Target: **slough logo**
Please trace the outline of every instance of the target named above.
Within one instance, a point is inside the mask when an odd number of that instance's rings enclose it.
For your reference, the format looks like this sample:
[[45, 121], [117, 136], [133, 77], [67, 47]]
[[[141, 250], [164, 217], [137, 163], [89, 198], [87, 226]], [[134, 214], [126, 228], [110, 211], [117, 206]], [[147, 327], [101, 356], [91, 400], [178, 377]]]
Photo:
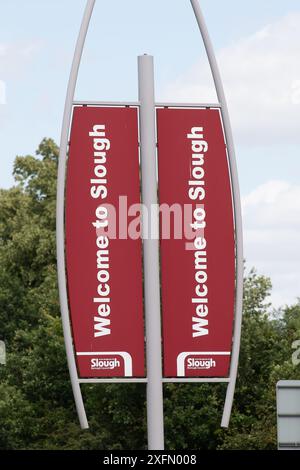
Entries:
[[189, 352], [182, 352], [178, 354], [177, 359], [177, 377], [184, 377], [187, 371], [198, 370], [210, 370], [219, 367], [219, 358], [221, 359], [227, 356], [231, 356], [229, 351], [208, 352], [202, 351], [191, 351]]
[[187, 361], [187, 369], [198, 370], [215, 368], [216, 366], [216, 361], [211, 358], [204, 358], [200, 359], [190, 358]]
[[120, 361], [115, 358], [114, 359], [108, 358], [92, 358], [91, 361], [91, 369], [94, 370], [110, 370], [121, 367]]
[[122, 351], [104, 351], [102, 352], [76, 352], [78, 359], [82, 361], [86, 357], [88, 361], [84, 363], [92, 370], [114, 370], [119, 369], [124, 367], [124, 377], [133, 377], [132, 360], [131, 356], [128, 352]]

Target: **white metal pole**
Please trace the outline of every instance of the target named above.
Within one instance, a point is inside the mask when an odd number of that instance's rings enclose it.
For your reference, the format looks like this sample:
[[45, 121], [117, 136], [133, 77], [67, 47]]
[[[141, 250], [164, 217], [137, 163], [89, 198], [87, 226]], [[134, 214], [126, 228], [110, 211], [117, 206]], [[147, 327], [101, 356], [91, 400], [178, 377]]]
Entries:
[[[150, 239], [150, 233], [158, 233], [158, 213], [154, 219], [150, 220], [151, 208], [157, 207], [156, 147], [154, 85], [154, 74], [153, 57], [148, 55], [138, 56], [139, 97], [140, 105], [140, 134], [142, 189], [142, 201], [147, 211], [143, 213], [143, 218], [148, 216], [148, 224], [143, 224], [143, 228], [148, 226], [148, 233], [143, 232], [144, 238], [143, 242], [144, 264], [144, 288], [145, 308], [147, 368], [147, 410], [148, 450], [164, 450], [163, 397], [162, 374], [161, 339], [160, 302], [159, 244], [158, 239]], [[150, 230], [151, 224], [154, 231]]]
[[58, 168], [57, 187], [56, 225], [57, 257], [58, 285], [62, 320], [66, 352], [68, 365], [74, 398], [78, 416], [82, 430], [89, 427], [82, 398], [75, 360], [70, 323], [67, 294], [65, 260], [65, 238], [64, 213], [65, 191], [65, 180], [68, 140], [74, 94], [80, 62], [91, 15], [95, 4], [95, 0], [88, 0], [85, 9], [77, 41], [70, 74], [64, 111], [61, 135]]
[[230, 381], [228, 385], [225, 402], [221, 426], [228, 427], [231, 413], [235, 388], [238, 366], [241, 332], [243, 297], [243, 239], [241, 206], [239, 185], [234, 145], [229, 115], [221, 77], [211, 41], [198, 0], [190, 0], [199, 28], [204, 44], [210, 65], [219, 103], [221, 104], [221, 111], [228, 153], [230, 171], [232, 184], [235, 224], [236, 248], [236, 286], [235, 309], [234, 334], [230, 372]]

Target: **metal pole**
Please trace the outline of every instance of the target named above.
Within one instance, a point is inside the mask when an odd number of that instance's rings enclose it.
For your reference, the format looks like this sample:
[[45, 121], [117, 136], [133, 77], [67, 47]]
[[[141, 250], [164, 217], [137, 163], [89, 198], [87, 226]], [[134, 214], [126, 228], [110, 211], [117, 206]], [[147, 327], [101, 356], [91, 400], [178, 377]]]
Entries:
[[67, 359], [70, 376], [74, 398], [78, 416], [82, 430], [83, 429], [89, 428], [80, 388], [74, 354], [68, 306], [66, 280], [65, 257], [64, 203], [65, 199], [65, 180], [67, 153], [69, 130], [72, 112], [72, 108], [79, 67], [86, 35], [95, 2], [95, 0], [88, 0], [85, 9], [80, 30], [77, 41], [70, 74], [65, 104], [60, 144], [60, 149], [58, 166], [57, 187], [56, 224], [57, 260], [58, 282], [60, 304], [63, 328]]
[[142, 190], [142, 202], [146, 209], [143, 215], [143, 222], [148, 216], [148, 224], [142, 224], [148, 227], [148, 234], [144, 234], [143, 246], [144, 260], [144, 276], [146, 339], [147, 367], [147, 413], [148, 435], [148, 450], [164, 450], [164, 442], [163, 403], [161, 341], [160, 297], [159, 250], [159, 240], [149, 238], [151, 224], [155, 224], [154, 233], [157, 233], [158, 221], [158, 214], [150, 221], [151, 208], [157, 206], [156, 146], [155, 115], [154, 88], [154, 69], [152, 56], [144, 55], [138, 57], [139, 96], [140, 106], [140, 134], [141, 156]]
[[238, 366], [241, 332], [243, 297], [243, 243], [242, 220], [240, 194], [237, 169], [235, 151], [227, 104], [223, 87], [220, 73], [212, 44], [198, 0], [190, 0], [195, 14], [205, 47], [209, 62], [217, 94], [218, 100], [221, 105], [221, 111], [227, 147], [232, 186], [235, 222], [236, 250], [236, 286], [235, 309], [234, 335], [230, 371], [230, 381], [227, 390], [222, 420], [221, 427], [228, 427], [231, 413], [235, 388]]

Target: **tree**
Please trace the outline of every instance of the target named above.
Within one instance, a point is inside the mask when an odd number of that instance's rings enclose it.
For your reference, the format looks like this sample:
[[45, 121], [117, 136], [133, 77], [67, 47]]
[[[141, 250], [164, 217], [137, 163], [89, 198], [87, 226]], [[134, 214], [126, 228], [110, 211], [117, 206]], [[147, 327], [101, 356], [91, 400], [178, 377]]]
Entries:
[[[55, 226], [56, 178], [58, 158], [58, 148], [52, 139], [44, 139], [38, 148], [36, 156], [17, 157], [13, 166], [17, 185], [9, 190], [0, 190], [0, 311], [1, 339], [5, 339], [7, 350], [7, 366], [0, 369], [0, 381], [3, 392], [0, 396], [0, 415], [2, 425], [0, 429], [0, 448], [54, 448], [108, 448], [114, 440], [116, 448], [129, 446], [141, 447], [145, 444], [144, 415], [141, 411], [144, 407], [145, 394], [138, 385], [129, 385], [126, 398], [120, 387], [110, 386], [98, 387], [86, 385], [87, 409], [92, 419], [92, 431], [80, 431], [77, 421], [67, 368], [60, 317], [56, 275]], [[131, 433], [118, 433], [116, 430], [131, 427]]]
[[[145, 388], [143, 384], [83, 385], [83, 391], [91, 428], [85, 432], [79, 429], [66, 363], [57, 290], [55, 236], [56, 177], [59, 149], [52, 139], [43, 139], [35, 156], [16, 157], [14, 166], [15, 186], [8, 190], [0, 190], [0, 339], [5, 340], [7, 351], [7, 366], [0, 366], [0, 449], [146, 449], [146, 421]], [[225, 385], [167, 384], [164, 390], [166, 445], [168, 449], [201, 449], [254, 448], [261, 449], [276, 448], [275, 398], [275, 384], [278, 379], [299, 377], [299, 366], [291, 363], [292, 342], [300, 338], [300, 303], [284, 308], [270, 316], [266, 301], [271, 288], [270, 280], [252, 270], [245, 280], [243, 329], [239, 373], [231, 425], [228, 431], [219, 428], [225, 393]]]
[[299, 320], [300, 316], [300, 303], [290, 307], [286, 306], [271, 315], [267, 313], [268, 304], [263, 301], [270, 288], [270, 281], [258, 275], [252, 270], [245, 282], [245, 307], [243, 321], [242, 340], [238, 380], [231, 426], [220, 448], [225, 449], [277, 449], [276, 400], [276, 384], [279, 380], [300, 379], [300, 366], [292, 363], [292, 346], [294, 338], [300, 338]]

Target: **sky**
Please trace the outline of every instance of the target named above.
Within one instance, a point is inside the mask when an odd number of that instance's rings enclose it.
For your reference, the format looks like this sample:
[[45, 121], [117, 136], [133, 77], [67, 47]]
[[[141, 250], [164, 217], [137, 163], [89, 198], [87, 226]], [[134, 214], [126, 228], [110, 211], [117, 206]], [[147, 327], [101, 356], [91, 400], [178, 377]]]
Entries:
[[[246, 265], [248, 270], [254, 265], [260, 273], [271, 277], [273, 285], [272, 302], [275, 307], [295, 302], [300, 293], [300, 157], [300, 4], [299, 0], [253, 0], [247, 3], [236, 0], [201, 0], [201, 4], [218, 60], [230, 111], [236, 149], [242, 199]], [[86, 42], [75, 97], [80, 100], [137, 100], [137, 56], [146, 52], [155, 56], [156, 97], [158, 101], [207, 102], [216, 100], [207, 60], [189, 0], [97, 0]], [[13, 184], [12, 169], [15, 155], [33, 154], [43, 137], [51, 137], [59, 141], [66, 88], [76, 39], [86, 0], [0, 0], [0, 187], [8, 188]]]

